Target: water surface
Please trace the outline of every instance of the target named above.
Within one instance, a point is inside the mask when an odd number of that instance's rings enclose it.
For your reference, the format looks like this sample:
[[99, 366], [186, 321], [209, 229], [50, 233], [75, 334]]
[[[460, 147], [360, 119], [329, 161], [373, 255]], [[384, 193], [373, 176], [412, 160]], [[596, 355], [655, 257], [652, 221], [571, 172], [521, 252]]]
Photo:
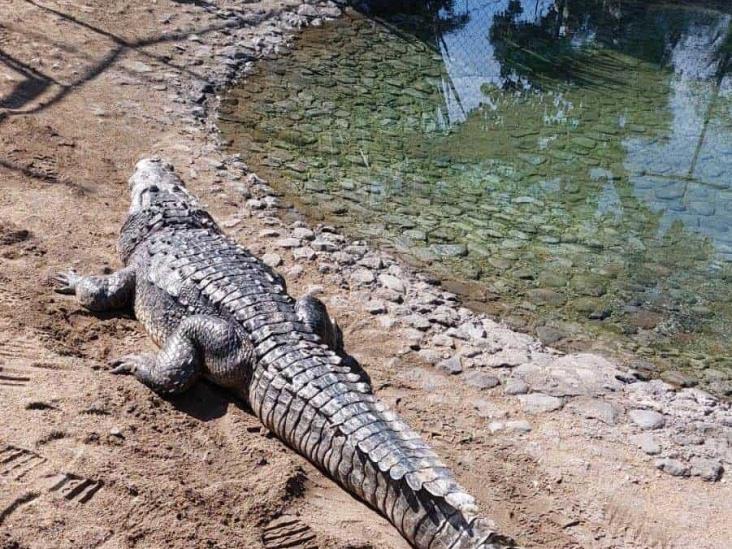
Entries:
[[604, 350], [620, 356], [642, 356], [662, 369], [682, 370], [722, 393], [730, 387], [732, 294], [732, 16], [721, 2], [668, 3], [595, 0], [556, 2], [552, 0], [440, 1], [434, 2], [372, 2], [369, 17], [356, 14], [301, 34], [292, 52], [260, 64], [258, 71], [223, 101], [221, 128], [252, 166], [311, 215], [339, 225], [351, 234], [394, 249], [446, 278], [475, 281], [472, 305], [563, 348]]

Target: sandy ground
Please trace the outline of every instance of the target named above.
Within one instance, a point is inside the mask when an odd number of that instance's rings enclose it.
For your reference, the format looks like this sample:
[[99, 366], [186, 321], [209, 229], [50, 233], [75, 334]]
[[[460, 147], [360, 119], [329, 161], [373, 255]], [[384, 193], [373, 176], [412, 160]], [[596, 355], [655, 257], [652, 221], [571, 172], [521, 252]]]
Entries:
[[[181, 398], [165, 401], [131, 379], [110, 376], [105, 365], [108, 358], [151, 345], [132, 317], [92, 315], [50, 289], [49, 274], [71, 265], [86, 273], [118, 267], [114, 243], [127, 206], [126, 181], [139, 157], [155, 154], [167, 157], [231, 232], [257, 253], [272, 252], [272, 241], [257, 237], [262, 229], [278, 225], [277, 219], [253, 215], [223, 160], [192, 96], [223, 61], [216, 51], [231, 42], [266, 43], [298, 8], [298, 1], [216, 2], [233, 10], [227, 19], [204, 0], [177, 1], [7, 0], [0, 8], [0, 548], [250, 547], [401, 548], [407, 547], [388, 523], [354, 500], [273, 437], [242, 407], [217, 388], [202, 384]], [[489, 429], [491, 420], [527, 418], [515, 397], [469, 386], [404, 353], [400, 327], [387, 328], [365, 310], [361, 294], [312, 262], [300, 262], [285, 253], [283, 269], [293, 295], [319, 284], [346, 333], [347, 347], [370, 371], [379, 395], [425, 435], [476, 497], [484, 511], [528, 547], [731, 547], [732, 495], [727, 476], [715, 484], [696, 478], [678, 478], [655, 470], [651, 459], [625, 440], [635, 432], [629, 424], [611, 427], [565, 409], [529, 416], [531, 430]], [[287, 275], [298, 262], [304, 270]]]

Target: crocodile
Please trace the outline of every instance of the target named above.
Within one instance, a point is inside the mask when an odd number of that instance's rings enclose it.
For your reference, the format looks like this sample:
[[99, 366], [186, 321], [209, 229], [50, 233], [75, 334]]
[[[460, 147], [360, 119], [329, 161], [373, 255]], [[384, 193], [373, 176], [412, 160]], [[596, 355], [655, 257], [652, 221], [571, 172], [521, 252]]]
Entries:
[[132, 375], [155, 392], [171, 395], [185, 391], [202, 377], [228, 390], [241, 399], [270, 431], [357, 498], [385, 516], [412, 546], [421, 549], [515, 547], [511, 539], [498, 533], [492, 521], [480, 516], [474, 499], [458, 484], [453, 475], [415, 431], [375, 397], [367, 372], [344, 352], [342, 333], [320, 299], [310, 294], [296, 301], [287, 292], [284, 278], [226, 235], [184, 184], [170, 164], [158, 158], [141, 159], [129, 181], [131, 204], [119, 237], [118, 252], [125, 267], [105, 276], [82, 276], [71, 270], [55, 275], [55, 291], [74, 295], [81, 305], [94, 312], [131, 308], [160, 351], [155, 354], [130, 354], [112, 361], [112, 373]]

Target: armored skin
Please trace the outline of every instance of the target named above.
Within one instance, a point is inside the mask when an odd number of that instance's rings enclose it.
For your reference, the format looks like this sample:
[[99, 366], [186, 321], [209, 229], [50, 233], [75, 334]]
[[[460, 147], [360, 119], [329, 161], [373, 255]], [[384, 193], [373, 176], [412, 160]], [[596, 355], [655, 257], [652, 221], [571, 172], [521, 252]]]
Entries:
[[109, 276], [80, 276], [72, 272], [56, 275], [57, 291], [75, 295], [81, 304], [94, 312], [133, 307], [136, 316], [160, 349], [156, 355], [129, 355], [113, 361], [114, 373], [132, 374], [154, 391], [170, 394], [185, 391], [202, 376], [243, 398], [266, 427], [352, 494], [384, 515], [416, 549], [514, 547], [511, 541], [495, 532], [488, 521], [479, 517], [475, 503], [421, 438], [375, 397], [367, 375], [356, 362], [343, 356], [341, 332], [319, 300], [311, 295], [296, 301], [287, 294], [284, 279], [224, 234], [188, 191], [170, 166], [155, 158], [140, 161], [130, 181], [131, 205], [117, 245], [125, 268]]

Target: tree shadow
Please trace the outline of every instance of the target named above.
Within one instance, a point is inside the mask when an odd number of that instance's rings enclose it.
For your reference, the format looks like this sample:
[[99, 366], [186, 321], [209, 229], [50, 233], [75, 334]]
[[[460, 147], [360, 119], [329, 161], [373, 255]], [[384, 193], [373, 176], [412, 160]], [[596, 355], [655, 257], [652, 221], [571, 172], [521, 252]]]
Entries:
[[[163, 56], [144, 50], [144, 48], [157, 44], [182, 40], [194, 35], [200, 35], [225, 29], [240, 28], [255, 21], [241, 17], [218, 24], [195, 29], [167, 33], [135, 40], [128, 40], [118, 35], [95, 26], [67, 13], [40, 3], [35, 0], [23, 0], [24, 2], [112, 41], [114, 45], [103, 58], [95, 63], [69, 84], [63, 84], [21, 62], [4, 51], [0, 50], [0, 61], [25, 77], [6, 98], [0, 99], [0, 108], [8, 109], [3, 113], [6, 117], [38, 113], [63, 100], [70, 94], [97, 78], [124, 55], [131, 51], [152, 59], [174, 70], [185, 73], [199, 81], [206, 81], [204, 77], [186, 67], [177, 65]], [[52, 86], [59, 88], [48, 98], [29, 108], [28, 106], [48, 91]]]

